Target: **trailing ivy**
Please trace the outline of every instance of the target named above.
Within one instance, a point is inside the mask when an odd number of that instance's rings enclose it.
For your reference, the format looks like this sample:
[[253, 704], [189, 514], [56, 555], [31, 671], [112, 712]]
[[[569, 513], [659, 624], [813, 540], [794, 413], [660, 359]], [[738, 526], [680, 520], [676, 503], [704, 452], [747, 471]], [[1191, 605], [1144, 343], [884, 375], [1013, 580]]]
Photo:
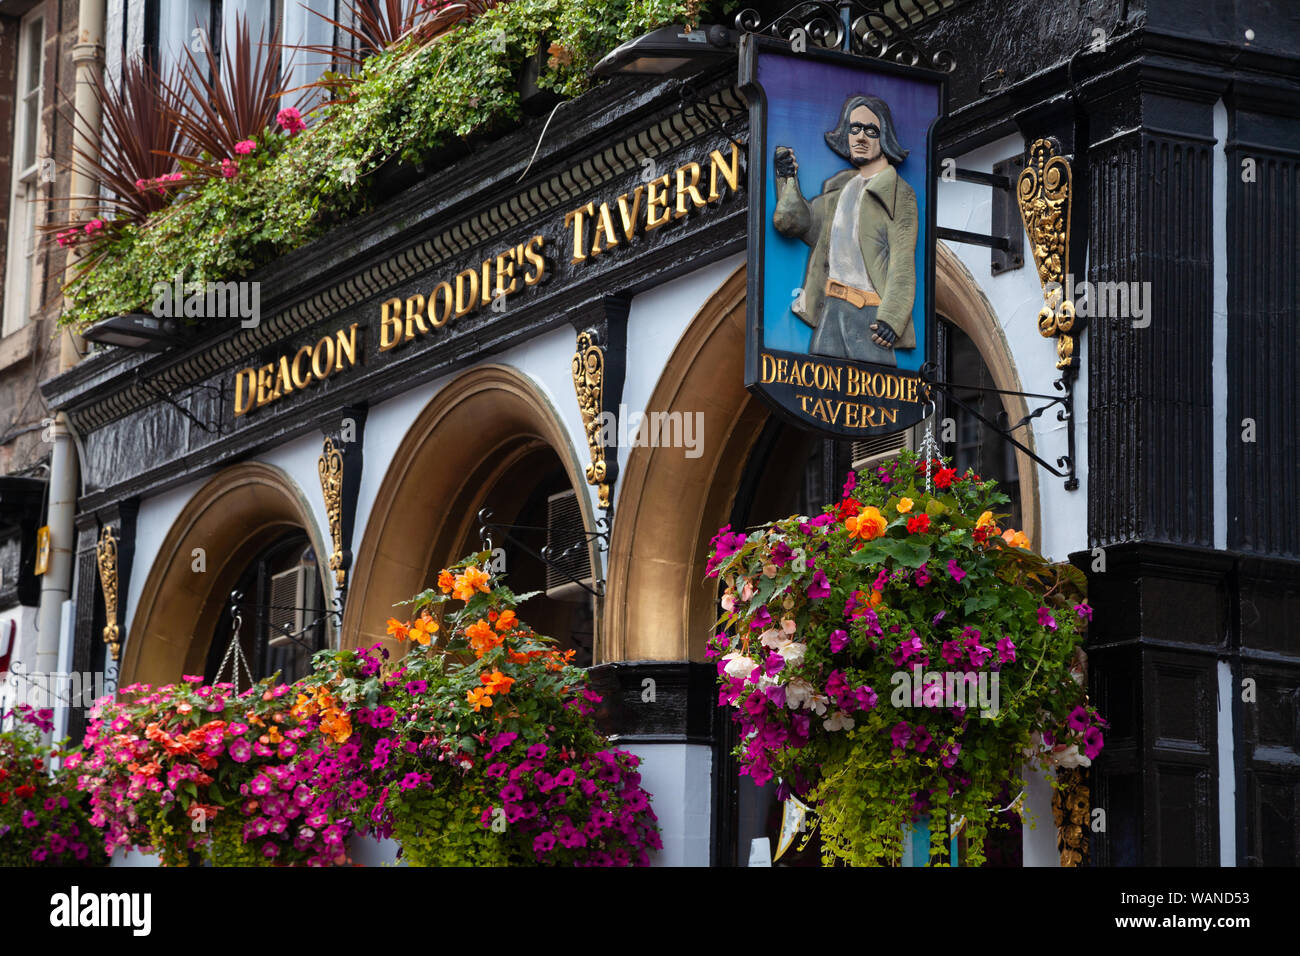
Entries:
[[330, 228], [373, 207], [375, 171], [392, 159], [416, 163], [462, 139], [499, 132], [522, 117], [517, 78], [528, 59], [540, 52], [547, 57], [538, 84], [565, 97], [575, 97], [590, 87], [590, 70], [599, 57], [624, 41], [671, 22], [699, 22], [700, 0], [510, 0], [420, 48], [409, 41], [366, 61], [343, 101], [319, 110], [314, 126], [295, 136], [267, 129], [251, 154], [240, 157], [234, 177], [206, 179], [138, 226], [124, 225], [104, 237], [105, 253], [68, 288], [69, 306], [60, 321], [76, 326], [151, 307], [154, 283], [228, 280], [245, 274], [325, 234]]

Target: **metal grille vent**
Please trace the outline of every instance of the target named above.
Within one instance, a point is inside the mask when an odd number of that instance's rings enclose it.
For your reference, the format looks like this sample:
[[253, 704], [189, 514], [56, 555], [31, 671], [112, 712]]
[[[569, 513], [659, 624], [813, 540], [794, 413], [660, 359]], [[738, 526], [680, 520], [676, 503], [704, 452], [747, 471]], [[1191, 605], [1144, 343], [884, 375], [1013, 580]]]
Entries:
[[546, 593], [549, 598], [564, 600], [585, 600], [589, 593], [571, 579], [576, 579], [589, 586], [593, 584], [584, 523], [576, 494], [572, 489], [547, 497], [547, 551], [550, 561], [546, 569]]
[[286, 571], [271, 576], [269, 617], [270, 633], [268, 645], [272, 647], [285, 646], [294, 643], [284, 634], [286, 624], [293, 635], [298, 636], [315, 617], [314, 609], [315, 567], [309, 564], [300, 564]]
[[896, 434], [854, 441], [851, 447], [851, 462], [853, 470], [876, 466], [894, 457], [903, 449], [914, 450], [914, 443], [912, 437], [912, 430], [909, 429]]

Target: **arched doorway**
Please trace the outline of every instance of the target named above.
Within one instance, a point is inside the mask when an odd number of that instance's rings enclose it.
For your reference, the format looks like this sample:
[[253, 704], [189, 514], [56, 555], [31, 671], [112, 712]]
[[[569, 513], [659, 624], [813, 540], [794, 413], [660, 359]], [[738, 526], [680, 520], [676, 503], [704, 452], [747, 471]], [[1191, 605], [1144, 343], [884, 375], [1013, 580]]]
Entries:
[[[358, 553], [344, 620], [344, 645], [354, 647], [389, 641], [384, 622], [401, 611], [393, 606], [434, 583], [439, 569], [480, 548], [478, 512], [489, 509], [494, 524], [513, 527], [509, 532], [494, 532], [492, 544], [504, 549], [506, 584], [517, 592], [548, 589], [546, 566], [537, 556], [546, 541], [546, 527], [558, 499], [581, 519], [573, 523], [578, 537], [595, 526], [582, 471], [560, 417], [540, 391], [520, 373], [502, 366], [481, 366], [445, 385], [417, 418], [395, 452], [378, 493]], [[550, 595], [538, 595], [519, 611], [532, 627], [576, 651], [575, 662], [591, 663], [599, 609], [582, 588], [569, 588], [551, 578]], [[599, 576], [602, 556], [594, 542], [585, 549], [593, 576]]]
[[[184, 674], [204, 674], [214, 638], [224, 633], [220, 623], [228, 612], [229, 594], [261, 553], [278, 540], [294, 535], [315, 554], [326, 553], [307, 501], [289, 477], [279, 469], [256, 461], [227, 468], [205, 484], [182, 510], [164, 540], [142, 590], [122, 656], [119, 685], [144, 682], [156, 685], [177, 681]], [[322, 590], [319, 597], [323, 608], [326, 595]]]

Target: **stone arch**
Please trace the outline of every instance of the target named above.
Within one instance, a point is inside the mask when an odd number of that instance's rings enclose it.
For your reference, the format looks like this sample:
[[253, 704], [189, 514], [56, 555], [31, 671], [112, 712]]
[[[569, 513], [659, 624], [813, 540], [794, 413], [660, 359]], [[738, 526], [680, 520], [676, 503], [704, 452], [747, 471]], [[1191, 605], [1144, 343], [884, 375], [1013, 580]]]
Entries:
[[[146, 579], [122, 654], [119, 678], [121, 687], [140, 681], [156, 685], [178, 681], [183, 674], [202, 674], [212, 637], [231, 590], [248, 563], [277, 536], [290, 529], [305, 530], [322, 565], [329, 554], [306, 498], [290, 477], [279, 468], [259, 462], [247, 462], [222, 470], [203, 486], [185, 506], [166, 535]], [[206, 570], [200, 573], [193, 570], [194, 548], [203, 548]]]
[[[474, 368], [444, 386], [417, 417], [394, 453], [373, 505], [351, 576], [351, 586], [344, 617], [342, 647], [358, 647], [384, 641], [398, 649], [386, 636], [385, 621], [397, 613], [393, 605], [421, 591], [431, 567], [455, 561], [477, 544], [477, 515], [501, 477], [532, 458], [552, 454], [562, 463], [582, 510], [584, 525], [590, 531], [595, 525], [584, 475], [562, 420], [547, 398], [522, 374], [506, 366], [488, 365]], [[600, 576], [600, 552], [593, 546], [589, 552], [595, 574]], [[601, 633], [598, 607], [595, 633]]]
[[[609, 577], [605, 605], [604, 660], [677, 660], [702, 658], [706, 639], [717, 616], [715, 585], [703, 577], [709, 540], [729, 516], [744, 467], [770, 413], [744, 389], [746, 271], [743, 265], [724, 282], [698, 312], [670, 357], [649, 400], [649, 409], [703, 413], [712, 436], [701, 444], [705, 452], [699, 458], [658, 454], [648, 447], [633, 447], [621, 477], [609, 556]], [[936, 266], [936, 309], [970, 335], [983, 355], [999, 389], [1021, 389], [1007, 343], [992, 308], [969, 272], [948, 248], [940, 243]], [[1036, 542], [1038, 501], [1035, 467], [1029, 457], [1017, 451], [1027, 535]], [[1015, 421], [1028, 412], [1023, 398], [1005, 400], [1008, 415]]]

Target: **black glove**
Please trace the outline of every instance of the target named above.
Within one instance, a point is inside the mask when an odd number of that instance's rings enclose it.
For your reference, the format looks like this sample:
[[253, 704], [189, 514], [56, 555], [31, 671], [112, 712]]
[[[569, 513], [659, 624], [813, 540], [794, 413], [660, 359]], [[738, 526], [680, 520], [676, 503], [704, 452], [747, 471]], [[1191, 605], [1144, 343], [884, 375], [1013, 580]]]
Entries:
[[787, 147], [778, 147], [775, 152], [774, 163], [776, 175], [781, 178], [792, 177], [797, 174], [797, 165], [793, 151]]
[[897, 337], [895, 331], [885, 323], [881, 322], [875, 322], [870, 327], [873, 333], [878, 337], [884, 340], [888, 347], [892, 347]]

